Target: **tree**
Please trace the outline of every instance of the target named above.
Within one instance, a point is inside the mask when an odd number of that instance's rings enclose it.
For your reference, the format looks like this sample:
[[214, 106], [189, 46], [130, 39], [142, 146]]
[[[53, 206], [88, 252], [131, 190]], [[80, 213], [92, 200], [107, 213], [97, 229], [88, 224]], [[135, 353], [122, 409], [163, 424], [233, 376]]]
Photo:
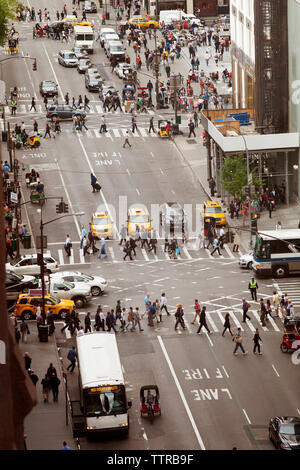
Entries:
[[15, 20], [16, 18], [16, 12], [19, 5], [20, 7], [20, 3], [16, 0], [0, 0], [0, 46], [4, 46], [7, 41], [7, 38], [9, 30], [10, 24], [10, 20]]
[[[245, 198], [243, 194], [243, 188], [248, 186], [247, 164], [244, 159], [242, 154], [238, 156], [235, 156], [226, 158], [221, 170], [222, 183], [225, 190], [237, 199], [244, 200]], [[258, 187], [260, 186], [261, 182], [256, 176], [256, 169], [251, 171], [252, 179], [252, 185]]]

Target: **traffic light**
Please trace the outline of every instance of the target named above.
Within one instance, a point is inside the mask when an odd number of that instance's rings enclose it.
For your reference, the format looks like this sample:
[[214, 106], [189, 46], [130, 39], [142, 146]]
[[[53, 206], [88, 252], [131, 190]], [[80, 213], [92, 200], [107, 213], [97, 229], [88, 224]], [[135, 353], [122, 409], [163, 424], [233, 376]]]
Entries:
[[63, 202], [60, 202], [60, 203], [56, 205], [56, 213], [60, 214], [64, 212]]
[[69, 212], [68, 205], [67, 203], [62, 203], [63, 205], [63, 213], [68, 213]]
[[38, 60], [34, 59], [32, 69], [34, 70], [32, 71], [37, 71], [37, 61]]

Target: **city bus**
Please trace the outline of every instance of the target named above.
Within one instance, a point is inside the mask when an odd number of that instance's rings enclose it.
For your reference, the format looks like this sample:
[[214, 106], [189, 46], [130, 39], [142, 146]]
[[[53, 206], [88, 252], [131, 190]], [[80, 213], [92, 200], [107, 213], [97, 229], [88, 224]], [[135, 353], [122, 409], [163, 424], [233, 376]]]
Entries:
[[253, 258], [253, 269], [258, 276], [273, 276], [277, 278], [283, 278], [293, 274], [300, 273], [300, 230], [296, 229], [291, 229], [285, 230], [260, 232], [257, 234]]
[[129, 419], [128, 410], [131, 406], [131, 402], [127, 402], [126, 397], [125, 385], [115, 333], [97, 332], [77, 336], [77, 354], [79, 373], [78, 383], [79, 387], [80, 400], [75, 401], [71, 401], [71, 409], [73, 424], [73, 437], [88, 437], [97, 433], [112, 432], [127, 435], [129, 430]]

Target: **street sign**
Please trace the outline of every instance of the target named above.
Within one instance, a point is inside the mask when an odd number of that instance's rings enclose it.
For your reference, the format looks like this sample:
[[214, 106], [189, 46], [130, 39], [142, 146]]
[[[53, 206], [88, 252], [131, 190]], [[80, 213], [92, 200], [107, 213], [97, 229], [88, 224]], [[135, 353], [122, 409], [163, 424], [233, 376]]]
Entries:
[[11, 202], [15, 203], [16, 205], [18, 202], [18, 197], [17, 193], [13, 192], [10, 193], [10, 198]]

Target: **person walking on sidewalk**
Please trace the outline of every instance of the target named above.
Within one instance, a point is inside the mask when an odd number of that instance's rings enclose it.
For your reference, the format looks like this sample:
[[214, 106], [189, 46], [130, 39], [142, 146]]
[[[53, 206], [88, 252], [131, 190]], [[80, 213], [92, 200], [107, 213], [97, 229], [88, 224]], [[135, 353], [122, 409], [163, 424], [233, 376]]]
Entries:
[[189, 134], [188, 138], [190, 138], [192, 134], [193, 134], [193, 135], [196, 139], [195, 129], [195, 125], [193, 121], [191, 119], [188, 125], [189, 129]]
[[123, 223], [121, 230], [120, 231], [120, 237], [121, 237], [119, 245], [121, 246], [124, 240], [125, 243], [126, 241], [127, 233], [127, 229]]
[[224, 325], [224, 330], [222, 334], [223, 338], [224, 336], [224, 335], [227, 329], [228, 329], [232, 337], [233, 335], [233, 334], [231, 330], [230, 318], [230, 314], [228, 312], [225, 316], [225, 321], [223, 327]]
[[99, 251], [97, 257], [99, 259], [101, 259], [102, 255], [105, 255], [105, 258], [108, 258], [108, 255], [106, 249], [106, 243], [104, 237], [101, 237]]
[[235, 348], [233, 352], [234, 355], [237, 355], [237, 351], [239, 347], [242, 351], [245, 356], [248, 352], [246, 351], [245, 350], [242, 344], [243, 340], [242, 334], [241, 332], [241, 328], [239, 327], [235, 335], [234, 336], [233, 341], [236, 343]]
[[241, 243], [241, 234], [240, 230], [236, 230], [235, 234], [234, 235], [234, 239], [233, 252], [239, 252], [239, 247]]
[[50, 387], [50, 382], [49, 378], [46, 373], [45, 376], [42, 380], [41, 382], [42, 388], [42, 392], [44, 404], [45, 403], [49, 401], [49, 394], [51, 386]]
[[262, 341], [259, 334], [259, 329], [257, 328], [253, 338], [254, 344], [254, 346], [253, 353], [256, 354], [256, 349], [258, 349], [258, 354], [261, 355], [262, 355], [260, 346], [260, 342], [262, 342]]
[[248, 289], [250, 290], [252, 299], [253, 300], [256, 302], [257, 302], [257, 296], [258, 284], [257, 282], [253, 277], [249, 283]]
[[29, 329], [28, 325], [23, 317], [21, 323], [20, 327], [21, 337], [21, 342], [27, 344], [27, 336], [29, 333]]
[[25, 369], [28, 370], [31, 368], [32, 359], [28, 352], [25, 352], [24, 357]]
[[85, 315], [84, 322], [85, 328], [84, 333], [87, 333], [89, 330], [90, 334], [92, 332], [91, 327], [91, 323], [90, 312], [87, 312], [86, 317]]
[[203, 326], [204, 326], [209, 334], [211, 333], [211, 332], [207, 325], [206, 318], [206, 307], [204, 306], [201, 311], [199, 321], [199, 327], [197, 331], [198, 336], [199, 335], [201, 334], [201, 330]]
[[66, 314], [65, 319], [64, 317], [65, 324], [63, 328], [61, 328], [61, 332], [63, 333], [63, 332], [67, 327], [70, 331], [70, 329], [72, 321], [71, 315], [69, 311]]
[[50, 378], [50, 384], [52, 391], [53, 397], [53, 401], [56, 402], [58, 401], [59, 390], [60, 380], [57, 376], [58, 375], [52, 375]]
[[72, 374], [74, 370], [76, 365], [77, 353], [74, 346], [69, 350], [67, 357], [67, 358], [70, 362], [70, 363], [67, 368], [68, 371], [69, 369]]
[[243, 298], [242, 301], [243, 317], [243, 318], [242, 322], [245, 323], [246, 321], [246, 319], [251, 320], [251, 319], [247, 313], [250, 307], [251, 307], [249, 303], [247, 302], [245, 298]]
[[195, 312], [193, 320], [191, 323], [191, 324], [195, 324], [195, 322], [198, 316], [200, 320], [201, 308], [201, 307], [198, 301], [198, 299], [195, 299], [195, 303], [194, 308]]

